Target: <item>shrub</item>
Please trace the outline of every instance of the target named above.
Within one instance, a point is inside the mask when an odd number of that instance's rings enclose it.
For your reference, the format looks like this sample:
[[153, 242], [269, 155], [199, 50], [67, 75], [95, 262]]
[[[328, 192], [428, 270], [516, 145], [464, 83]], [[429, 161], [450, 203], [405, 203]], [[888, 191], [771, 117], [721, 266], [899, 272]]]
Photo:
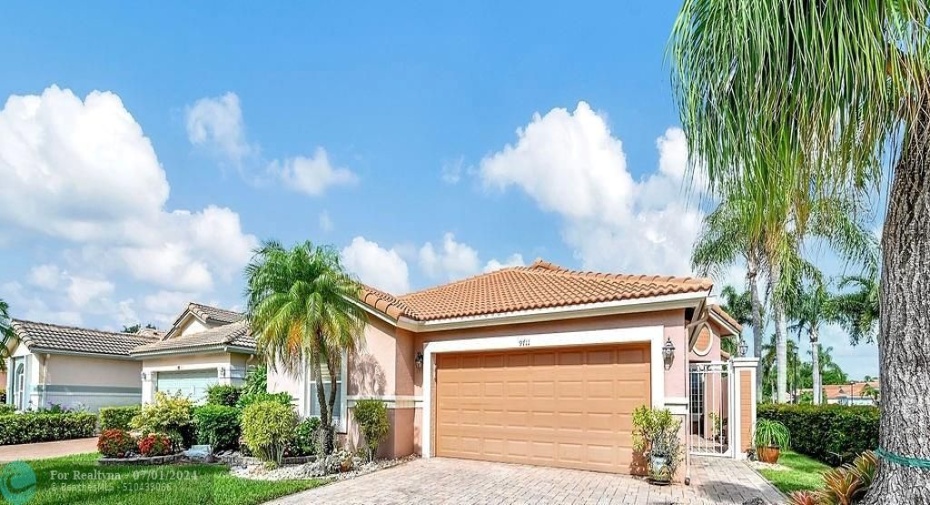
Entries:
[[296, 413], [293, 408], [274, 401], [267, 401], [252, 404], [244, 409], [242, 415], [242, 438], [251, 451], [265, 462], [274, 465], [279, 465], [283, 457], [284, 449], [293, 436], [297, 421]]
[[293, 437], [286, 450], [288, 456], [306, 456], [320, 453], [318, 446], [319, 435], [318, 435], [321, 424], [320, 418], [315, 417], [311, 417], [303, 420], [296, 426]]
[[242, 394], [248, 394], [267, 393], [267, 365], [259, 365], [249, 371], [246, 377], [245, 383], [242, 389]]
[[679, 434], [681, 421], [675, 418], [668, 409], [654, 409], [647, 406], [640, 406], [633, 412], [633, 442], [634, 454], [648, 455], [652, 458], [664, 458], [664, 464], [648, 464], [648, 475], [653, 480], [661, 482], [669, 482], [673, 478], [682, 459], [682, 449]]
[[148, 457], [170, 455], [173, 451], [173, 445], [170, 439], [167, 435], [159, 433], [151, 433], [140, 438], [138, 442], [138, 449], [140, 454]]
[[102, 432], [98, 439], [97, 447], [99, 452], [105, 457], [112, 458], [123, 458], [128, 457], [130, 453], [136, 449], [136, 444], [132, 437], [127, 431], [119, 429], [109, 429]]
[[241, 395], [237, 403], [237, 406], [243, 409], [255, 403], [274, 402], [284, 406], [293, 407], [293, 397], [286, 392], [276, 393], [258, 392], [260, 393], [251, 393]]
[[758, 418], [775, 420], [784, 424], [791, 434], [792, 449], [832, 465], [848, 462], [854, 457], [878, 446], [879, 420], [879, 408], [870, 406], [814, 405], [759, 405], [757, 410]]
[[141, 412], [141, 405], [131, 405], [133, 406], [109, 407], [99, 408], [99, 427], [100, 431], [111, 429], [130, 430], [130, 421]]
[[0, 445], [19, 444], [93, 437], [95, 434], [97, 422], [97, 416], [89, 413], [64, 413], [58, 414], [28, 412], [17, 414], [12, 414], [0, 416]]
[[199, 444], [208, 444], [215, 451], [237, 448], [239, 439], [241, 433], [240, 420], [241, 411], [235, 407], [219, 405], [205, 405], [194, 410], [194, 419], [197, 431], [197, 439]]
[[0, 415], [5, 415], [14, 414], [16, 409], [14, 405], [10, 404], [0, 404]]
[[241, 394], [242, 389], [236, 386], [216, 384], [211, 386], [207, 390], [207, 404], [235, 407]]
[[0, 388], [0, 404], [5, 404], [7, 400], [7, 392], [5, 388]]
[[193, 404], [190, 400], [179, 395], [170, 396], [162, 392], [156, 392], [154, 402], [143, 406], [140, 413], [130, 421], [130, 426], [134, 429], [141, 431], [144, 436], [150, 433], [164, 433], [171, 439], [175, 449], [180, 449], [190, 446], [193, 440], [195, 431], [192, 419]]
[[372, 399], [364, 399], [356, 402], [353, 412], [354, 417], [359, 426], [361, 433], [364, 437], [368, 450], [368, 456], [369, 462], [373, 460], [377, 452], [378, 447], [387, 434], [390, 428], [386, 406], [384, 402]]

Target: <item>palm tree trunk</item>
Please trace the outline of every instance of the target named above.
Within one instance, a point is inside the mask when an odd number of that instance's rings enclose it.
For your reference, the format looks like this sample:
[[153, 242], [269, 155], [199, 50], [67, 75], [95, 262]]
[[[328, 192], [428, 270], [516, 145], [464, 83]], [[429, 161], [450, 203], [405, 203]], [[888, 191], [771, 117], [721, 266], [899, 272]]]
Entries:
[[772, 288], [772, 308], [775, 321], [776, 353], [776, 403], [787, 403], [787, 323], [785, 313], [782, 304], [777, 295], [777, 287], [780, 280], [780, 274], [776, 266], [771, 269], [771, 276], [770, 281]]
[[[761, 360], [763, 343], [762, 305], [759, 296], [757, 282], [758, 263], [754, 254], [750, 254], [747, 263], [747, 283], [750, 293], [751, 301], [753, 340], [753, 346], [754, 356]], [[756, 383], [757, 397], [763, 398], [763, 374], [757, 372], [756, 377]]]
[[822, 401], [822, 379], [820, 367], [819, 352], [819, 334], [818, 330], [815, 326], [811, 326], [810, 337], [812, 360], [812, 376], [813, 398], [813, 405], [820, 405]]
[[[883, 270], [880, 282], [880, 322], [878, 339], [880, 370], [881, 411], [879, 447], [890, 453], [913, 458], [930, 459], [930, 320], [930, 96], [925, 94], [920, 113], [910, 133], [894, 174], [882, 238]], [[876, 478], [864, 502], [868, 504], [930, 504], [930, 487], [927, 483], [930, 472], [881, 459]]]

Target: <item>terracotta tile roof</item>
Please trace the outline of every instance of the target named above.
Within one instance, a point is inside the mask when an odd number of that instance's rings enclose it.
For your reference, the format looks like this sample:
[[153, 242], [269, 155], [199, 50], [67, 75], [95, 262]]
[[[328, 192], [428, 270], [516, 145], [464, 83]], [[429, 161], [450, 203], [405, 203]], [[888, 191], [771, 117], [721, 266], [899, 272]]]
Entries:
[[137, 347], [131, 351], [133, 355], [155, 352], [178, 350], [189, 350], [195, 348], [206, 348], [220, 346], [234, 346], [252, 349], [256, 348], [256, 342], [250, 331], [247, 321], [242, 320], [234, 323], [183, 336], [167, 339]]
[[43, 350], [107, 355], [128, 357], [132, 348], [153, 342], [158, 337], [131, 333], [123, 333], [111, 332], [13, 319], [12, 326], [17, 336], [31, 350]]
[[713, 283], [708, 279], [665, 276], [631, 275], [573, 271], [539, 259], [530, 266], [507, 268], [397, 297], [366, 286], [362, 288], [361, 301], [395, 319], [403, 315], [418, 322], [470, 316], [488, 315], [527, 310], [646, 298], [658, 296], [709, 291]]
[[740, 331], [742, 330], [742, 325], [722, 308], [718, 305], [714, 304], [715, 305], [710, 305], [710, 310], [715, 313], [715, 314]]

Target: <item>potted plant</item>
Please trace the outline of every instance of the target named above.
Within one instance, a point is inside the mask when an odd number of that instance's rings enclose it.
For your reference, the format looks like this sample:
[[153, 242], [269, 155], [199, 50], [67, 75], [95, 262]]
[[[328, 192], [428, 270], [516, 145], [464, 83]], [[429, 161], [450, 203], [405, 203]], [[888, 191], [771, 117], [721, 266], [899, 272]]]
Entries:
[[668, 409], [653, 409], [642, 405], [633, 412], [633, 444], [634, 452], [646, 458], [646, 472], [650, 481], [655, 484], [664, 485], [669, 483], [673, 480], [680, 462], [682, 450], [679, 435], [681, 421], [675, 418]]
[[756, 423], [755, 431], [753, 439], [757, 457], [759, 461], [772, 464], [777, 463], [782, 448], [788, 449], [790, 440], [789, 430], [782, 422], [766, 419], [758, 419]]

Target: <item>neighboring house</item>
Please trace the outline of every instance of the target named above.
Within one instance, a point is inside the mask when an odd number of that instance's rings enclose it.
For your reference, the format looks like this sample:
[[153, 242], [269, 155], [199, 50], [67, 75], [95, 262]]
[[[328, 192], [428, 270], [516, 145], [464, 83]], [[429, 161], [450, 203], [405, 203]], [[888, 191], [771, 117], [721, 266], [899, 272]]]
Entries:
[[168, 331], [164, 332], [145, 328], [134, 334], [118, 333], [17, 320], [13, 321], [15, 336], [8, 365], [7, 402], [16, 406], [17, 410], [33, 410], [57, 404], [69, 408], [81, 406], [94, 411], [104, 406], [126, 405], [151, 402], [155, 391], [183, 394], [198, 402], [203, 402], [207, 387], [214, 384], [241, 384], [249, 365], [255, 365], [255, 341], [248, 330], [243, 314], [191, 302]]
[[873, 381], [871, 382], [854, 382], [844, 385], [827, 385], [823, 386], [824, 392], [824, 397], [828, 404], [852, 405], [875, 405], [879, 395], [879, 381]]
[[[369, 314], [364, 348], [344, 360], [338, 375], [338, 430], [355, 446], [360, 438], [349, 413], [354, 402], [365, 397], [379, 399], [388, 404], [391, 430], [378, 451], [388, 457], [417, 454], [628, 473], [642, 470], [632, 451], [632, 411], [641, 404], [668, 409], [684, 421], [691, 413], [704, 415], [710, 408], [693, 409], [688, 389], [694, 395], [721, 378], [720, 374], [694, 382], [692, 364], [721, 360], [719, 337], [739, 334], [739, 325], [721, 310], [708, 305], [711, 282], [705, 279], [574, 272], [540, 260], [530, 266], [509, 268], [398, 297], [364, 286], [359, 303]], [[743, 403], [716, 397], [712, 408], [738, 414], [729, 423], [733, 458], [747, 449], [754, 418], [754, 358], [731, 360], [730, 397]], [[293, 394], [301, 415], [315, 415], [319, 410], [314, 385], [305, 370], [297, 378], [269, 369], [269, 391]]]
[[150, 335], [116, 333], [13, 319], [14, 336], [11, 355], [8, 361], [7, 403], [12, 404], [19, 410], [32, 410], [58, 405], [70, 408], [82, 406], [95, 412], [99, 407], [138, 404], [142, 397], [140, 377], [141, 363], [129, 356], [132, 348], [152, 342], [156, 338]]
[[151, 402], [156, 390], [174, 394], [179, 393], [199, 402], [204, 401], [207, 387], [216, 384], [241, 385], [249, 365], [255, 365], [256, 346], [243, 314], [195, 303], [191, 303], [178, 317], [169, 331], [154, 342], [134, 348], [130, 353], [132, 357], [141, 361], [142, 402]]

